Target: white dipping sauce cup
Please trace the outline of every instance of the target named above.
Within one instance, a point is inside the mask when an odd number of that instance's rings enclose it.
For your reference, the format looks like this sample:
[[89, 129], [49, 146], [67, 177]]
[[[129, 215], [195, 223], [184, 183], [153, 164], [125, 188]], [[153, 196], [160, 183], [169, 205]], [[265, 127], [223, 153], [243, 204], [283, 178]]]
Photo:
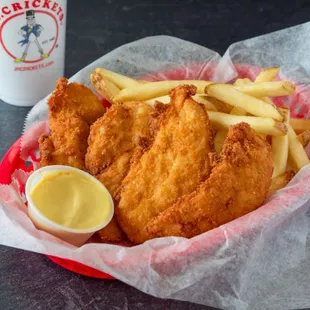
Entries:
[[[114, 205], [113, 200], [110, 194], [104, 185], [94, 177], [87, 173], [79, 169], [67, 166], [57, 165], [47, 166], [34, 171], [28, 179], [26, 185], [25, 191], [28, 202], [28, 213], [30, 218], [34, 224], [38, 229], [49, 233], [71, 244], [76, 246], [80, 246], [84, 244], [95, 232], [100, 230], [109, 224], [113, 216], [114, 212]], [[31, 193], [34, 187], [42, 178], [47, 172], [59, 172], [61, 171], [73, 171], [78, 173], [84, 176], [95, 182], [102, 187], [108, 196], [111, 204], [112, 209], [110, 217], [106, 220], [102, 222], [99, 226], [89, 229], [74, 229], [66, 227], [56, 223], [49, 219], [37, 209], [36, 205], [32, 202]], [[61, 201], [58, 202], [61, 204]]]

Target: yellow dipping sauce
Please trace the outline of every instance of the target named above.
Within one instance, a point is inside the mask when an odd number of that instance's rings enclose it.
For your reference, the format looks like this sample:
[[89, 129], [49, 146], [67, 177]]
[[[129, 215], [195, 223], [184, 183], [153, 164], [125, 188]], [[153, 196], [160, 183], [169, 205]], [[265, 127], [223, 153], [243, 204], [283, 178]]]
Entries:
[[37, 209], [50, 220], [65, 227], [75, 229], [90, 229], [101, 225], [108, 220], [111, 215], [112, 210], [112, 206], [109, 195], [102, 186], [90, 178], [80, 173], [73, 171], [57, 171], [55, 172], [45, 172], [40, 180], [34, 187], [31, 192], [31, 198]]

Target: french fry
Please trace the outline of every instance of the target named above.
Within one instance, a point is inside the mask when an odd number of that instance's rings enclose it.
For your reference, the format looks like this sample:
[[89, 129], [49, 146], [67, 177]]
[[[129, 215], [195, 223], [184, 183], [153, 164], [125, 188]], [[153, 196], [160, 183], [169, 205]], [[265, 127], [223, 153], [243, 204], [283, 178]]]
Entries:
[[255, 97], [276, 96], [282, 96], [291, 95], [293, 94], [295, 90], [295, 86], [293, 83], [286, 81], [272, 81], [270, 82], [263, 82], [257, 83], [257, 82], [250, 84], [235, 86], [235, 88], [244, 93]]
[[301, 143], [304, 146], [302, 147], [306, 147], [310, 141], [310, 130], [307, 130], [298, 135], [298, 138]]
[[295, 172], [296, 174], [298, 171], [298, 170], [296, 166], [294, 164], [290, 156], [290, 153], [288, 156], [287, 166], [286, 167], [286, 171], [291, 170]]
[[247, 114], [246, 110], [245, 110], [241, 108], [235, 107], [231, 110], [230, 114], [235, 115], [243, 116]]
[[[207, 101], [206, 96], [197, 95], [193, 95], [195, 96], [192, 96], [192, 99], [199, 103], [204, 105], [205, 109], [208, 110], [217, 111], [216, 107], [208, 100]], [[154, 105], [156, 101], [166, 104], [170, 103], [170, 97], [171, 96], [168, 95], [164, 96], [147, 100], [143, 101], [146, 103], [150, 105]]]
[[289, 150], [289, 154], [291, 159], [293, 163], [297, 168], [299, 170], [310, 162], [307, 155], [302, 145], [292, 127], [289, 124], [288, 129], [288, 134]]
[[[288, 135], [284, 135], [286, 136], [273, 136], [272, 139], [272, 155], [274, 167], [273, 173], [273, 177], [276, 177], [281, 174], [285, 172], [286, 170], [288, 155]], [[285, 118], [284, 119], [283, 123], [287, 126], [289, 126], [290, 110], [288, 109], [283, 108], [279, 108], [279, 110], [283, 116]]]
[[207, 100], [213, 104], [215, 106], [217, 111], [225, 113], [230, 113], [233, 107], [232, 106], [221, 101], [215, 98], [211, 97], [205, 96], [206, 100]]
[[270, 118], [266, 118], [250, 116], [243, 116], [231, 115], [219, 112], [208, 111], [209, 118], [211, 122], [218, 130], [223, 129], [229, 129], [229, 126], [244, 122], [248, 123], [257, 133], [265, 135], [280, 136], [285, 135], [287, 131], [287, 127], [282, 123]]
[[276, 106], [269, 97], [261, 97], [260, 99], [273, 106], [276, 107]]
[[257, 98], [250, 96], [239, 91], [232, 85], [224, 84], [209, 84], [205, 90], [206, 94], [217, 99], [229, 104], [233, 106], [241, 108], [245, 110], [249, 113], [256, 116], [268, 118], [269, 117], [280, 121], [284, 120], [282, 116], [275, 107]]
[[129, 87], [134, 87], [141, 84], [141, 81], [138, 81], [129, 77], [110, 71], [104, 68], [98, 68], [94, 70], [96, 71], [95, 72], [100, 75], [107, 78], [109, 80], [114, 83], [117, 87], [121, 89]]
[[154, 105], [156, 101], [158, 101], [162, 103], [166, 104], [170, 103], [170, 99], [171, 99], [169, 95], [164, 95], [166, 96], [156, 97], [158, 98], [153, 98], [148, 100], [144, 100], [144, 102], [150, 105]]
[[310, 120], [306, 119], [302, 119], [292, 118], [290, 120], [290, 124], [296, 133], [300, 133], [306, 130], [309, 130], [310, 128]]
[[197, 94], [203, 94], [206, 86], [212, 84], [212, 82], [199, 80], [171, 80], [165, 81], [152, 82], [145, 84], [140, 84], [140, 83], [136, 86], [122, 89], [119, 94], [112, 99], [116, 102], [122, 102], [136, 100], [140, 101], [148, 100], [154, 98], [163, 96], [168, 95], [171, 90], [181, 84], [188, 84], [193, 85], [197, 87]]
[[275, 191], [280, 190], [280, 189], [285, 187], [292, 179], [295, 175], [295, 172], [291, 170], [289, 170], [281, 174], [276, 177], [272, 178], [272, 180], [271, 185], [269, 189], [268, 196], [272, 195]]
[[[266, 82], [273, 81], [278, 74], [280, 69], [276, 67], [271, 67], [273, 68], [266, 68], [262, 70], [256, 78], [254, 82], [255, 83]], [[275, 106], [275, 105], [269, 97], [263, 96], [265, 97], [261, 97], [260, 99], [271, 105]]]
[[153, 98], [148, 100], [144, 100], [144, 102], [150, 105], [154, 105], [156, 101], [158, 101], [165, 104], [171, 103], [170, 102], [171, 99], [169, 95], [164, 95], [166, 96], [156, 97], [158, 98]]
[[219, 130], [216, 134], [214, 140], [214, 147], [217, 154], [220, 154], [221, 151], [225, 140], [228, 132], [227, 130]]
[[110, 103], [114, 103], [112, 98], [117, 95], [120, 91], [120, 89], [112, 82], [106, 78], [106, 77], [99, 74], [94, 71], [94, 72], [91, 73], [90, 80], [92, 84], [98, 93], [107, 99]]
[[268, 68], [262, 69], [262, 70], [258, 75], [255, 80], [255, 82], [266, 82], [274, 80], [275, 78], [278, 74], [280, 69], [277, 67], [270, 67], [272, 68]]
[[216, 106], [212, 101], [208, 100], [207, 96], [197, 95], [192, 96], [192, 98], [197, 102], [204, 105], [205, 109], [208, 110], [214, 111], [218, 111]]
[[252, 82], [251, 80], [247, 78], [242, 78], [244, 79], [237, 79], [234, 83], [235, 86], [245, 85], [246, 84], [251, 84]]
[[[241, 115], [239, 116], [245, 115], [247, 114], [246, 110], [242, 109], [244, 108], [233, 107], [233, 108], [230, 112], [230, 114], [237, 115]], [[245, 79], [237, 79], [234, 84], [236, 86], [244, 85], [253, 83], [252, 82], [252, 81], [247, 78], [243, 78]]]
[[[252, 84], [253, 82], [247, 78], [243, 78], [245, 79], [237, 79], [234, 84], [236, 86], [244, 85], [248, 84]], [[275, 106], [273, 102], [271, 101], [269, 97], [261, 97], [260, 99], [266, 102], [267, 103], [272, 105]], [[262, 82], [266, 82], [270, 80], [265, 80], [267, 81], [260, 81]], [[233, 114], [240, 115], [236, 113], [235, 113], [231, 113]], [[274, 69], [273, 67], [272, 69]], [[244, 115], [246, 115], [245, 113]], [[266, 77], [267, 79], [267, 76]]]

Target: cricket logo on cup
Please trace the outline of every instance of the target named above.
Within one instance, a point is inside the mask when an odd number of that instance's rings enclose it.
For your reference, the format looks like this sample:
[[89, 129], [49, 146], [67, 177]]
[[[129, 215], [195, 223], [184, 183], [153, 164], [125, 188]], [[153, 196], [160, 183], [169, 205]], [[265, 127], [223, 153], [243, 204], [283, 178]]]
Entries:
[[36, 23], [35, 15], [35, 11], [33, 10], [28, 10], [30, 11], [26, 11], [26, 15], [27, 25], [23, 26], [19, 32], [19, 33], [24, 39], [24, 40], [17, 42], [23, 46], [25, 45], [25, 48], [21, 58], [14, 59], [16, 63], [24, 62], [26, 59], [28, 51], [30, 45], [34, 43], [37, 47], [39, 54], [40, 52], [41, 58], [48, 58], [50, 54], [45, 54], [38, 40], [40, 36], [44, 29], [41, 25]]
[[[64, 18], [64, 13], [63, 9], [58, 1], [47, 0], [25, 0], [0, 7], [0, 44], [5, 52], [12, 60], [12, 61], [21, 65], [38, 63], [50, 58], [54, 50], [59, 47], [58, 39], [59, 37], [59, 30], [62, 26], [62, 22]], [[40, 68], [46, 63], [38, 64]], [[53, 58], [48, 61], [53, 64]], [[31, 68], [36, 69], [35, 64]]]

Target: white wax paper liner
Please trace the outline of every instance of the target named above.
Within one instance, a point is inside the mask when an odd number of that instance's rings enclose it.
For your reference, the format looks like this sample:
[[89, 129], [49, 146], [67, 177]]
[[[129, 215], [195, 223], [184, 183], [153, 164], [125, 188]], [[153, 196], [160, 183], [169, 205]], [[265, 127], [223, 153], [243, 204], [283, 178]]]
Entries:
[[[301, 264], [307, 263], [308, 251], [306, 244], [309, 228], [306, 213], [310, 207], [309, 201], [310, 166], [303, 168], [288, 186], [277, 193], [266, 204], [256, 211], [225, 225], [189, 240], [175, 237], [155, 239], [131, 248], [102, 244], [89, 244], [77, 249], [43, 232], [36, 230], [27, 215], [26, 209], [19, 191], [28, 175], [21, 171], [15, 172], [12, 186], [0, 186], [0, 244], [71, 259], [78, 261], [108, 273], [125, 282], [145, 292], [158, 297], [180, 299], [226, 309], [279, 309], [305, 307], [310, 305], [309, 289], [309, 280], [306, 276], [308, 271], [300, 268]], [[305, 56], [305, 64], [296, 65], [295, 60], [300, 58], [288, 58], [290, 51], [282, 47], [293, 37], [296, 48], [296, 36], [307, 37], [310, 25], [306, 24], [294, 28], [235, 44], [231, 47], [222, 59], [216, 53], [197, 45], [174, 38], [165, 36], [151, 37], [128, 44], [103, 57], [80, 72], [71, 79], [89, 85], [89, 74], [93, 68], [102, 66], [115, 71], [135, 77], [152, 77], [152, 73], [175, 67], [183, 67], [186, 73], [185, 78], [199, 78], [205, 70], [212, 70], [212, 78], [218, 81], [227, 82], [237, 75], [233, 65], [236, 61], [257, 66], [264, 66], [284, 65], [280, 60], [287, 61], [281, 73], [285, 76], [309, 85], [309, 78], [305, 72], [310, 66]], [[26, 159], [31, 153], [39, 135], [48, 131], [46, 105], [44, 100], [32, 109], [25, 124], [26, 134], [22, 144], [22, 156]], [[271, 56], [278, 49], [276, 37], [281, 37], [281, 47], [285, 56], [279, 59]], [[187, 69], [193, 62], [202, 64], [200, 69], [193, 72]], [[251, 50], [253, 55], [269, 53], [268, 61], [262, 56], [251, 59]], [[310, 43], [301, 38], [298, 48]], [[256, 48], [255, 42], [259, 42], [260, 49]]]

